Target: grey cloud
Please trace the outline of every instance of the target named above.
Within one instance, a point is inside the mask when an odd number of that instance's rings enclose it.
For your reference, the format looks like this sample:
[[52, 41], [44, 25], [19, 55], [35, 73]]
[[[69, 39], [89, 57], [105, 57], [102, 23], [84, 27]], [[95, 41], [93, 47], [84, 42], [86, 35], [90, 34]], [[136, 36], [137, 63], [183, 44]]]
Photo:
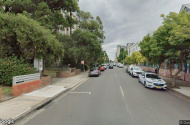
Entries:
[[106, 39], [103, 45], [103, 49], [106, 50], [109, 56], [112, 60], [115, 58], [116, 46], [120, 44], [122, 45], [126, 45], [126, 43], [131, 42], [137, 42], [141, 40], [147, 33], [151, 33], [157, 29], [162, 23], [162, 18], [160, 18], [160, 16], [163, 12], [166, 16], [171, 11], [175, 12], [179, 12], [180, 9], [182, 4], [185, 4], [189, 2], [189, 0], [79, 0], [79, 5], [82, 10], [92, 12], [90, 13], [94, 16], [100, 16], [102, 20], [104, 25], [104, 29], [106, 33]]

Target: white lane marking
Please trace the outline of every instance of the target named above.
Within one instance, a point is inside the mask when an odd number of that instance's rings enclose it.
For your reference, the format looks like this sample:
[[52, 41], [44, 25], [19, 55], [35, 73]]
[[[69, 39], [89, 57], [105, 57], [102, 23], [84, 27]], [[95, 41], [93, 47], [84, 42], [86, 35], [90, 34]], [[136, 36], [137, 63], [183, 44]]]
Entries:
[[70, 92], [68, 93], [75, 94], [91, 94], [91, 92]]
[[85, 78], [84, 79], [79, 82], [81, 83], [79, 83], [73, 88], [70, 90], [72, 91], [79, 87], [79, 86], [89, 79], [89, 77]]
[[120, 85], [120, 89], [123, 96], [124, 96], [124, 93]]

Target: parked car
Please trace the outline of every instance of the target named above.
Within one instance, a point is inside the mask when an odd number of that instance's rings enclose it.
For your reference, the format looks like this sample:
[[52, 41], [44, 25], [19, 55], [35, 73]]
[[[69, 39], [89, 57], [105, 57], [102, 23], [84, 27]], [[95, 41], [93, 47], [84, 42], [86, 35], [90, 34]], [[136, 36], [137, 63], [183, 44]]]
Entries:
[[109, 69], [113, 69], [113, 65], [111, 63], [109, 66]]
[[106, 71], [107, 68], [107, 65], [106, 64], [102, 64], [102, 65]]
[[167, 89], [167, 85], [165, 81], [160, 77], [156, 74], [154, 73], [147, 72], [143, 72], [143, 73], [139, 75], [139, 82], [143, 84], [146, 89], [148, 87], [149, 88], [164, 89], [164, 90]]
[[95, 69], [98, 70], [99, 74], [100, 76], [101, 74], [101, 72], [98, 68], [97, 66]]
[[100, 77], [98, 76], [100, 75], [98, 70], [94, 69], [90, 69], [89, 73], [89, 77], [94, 76]]
[[131, 77], [139, 77], [139, 74], [142, 74], [143, 71], [142, 70], [140, 67], [135, 67], [137, 66], [133, 67], [132, 68], [130, 72], [132, 73], [129, 73], [133, 76]]
[[117, 63], [117, 67], [119, 67], [120, 63]]
[[119, 67], [120, 68], [124, 68], [123, 64], [119, 64], [118, 68]]
[[116, 66], [116, 63], [114, 63], [113, 66]]
[[129, 65], [127, 65], [126, 69], [126, 73], [128, 73], [129, 67]]
[[98, 69], [98, 70], [102, 71], [106, 71], [105, 70], [103, 66], [99, 66]]
[[132, 65], [130, 65], [128, 69], [128, 70], [129, 76], [132, 69], [134, 66]]

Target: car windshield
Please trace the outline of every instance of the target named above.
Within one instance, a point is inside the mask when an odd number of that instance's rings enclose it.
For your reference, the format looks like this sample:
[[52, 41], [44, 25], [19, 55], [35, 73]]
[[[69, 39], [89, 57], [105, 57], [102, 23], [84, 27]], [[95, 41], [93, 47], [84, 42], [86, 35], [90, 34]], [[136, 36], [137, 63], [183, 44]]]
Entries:
[[141, 68], [135, 67], [134, 66], [133, 70], [143, 70]]
[[147, 78], [160, 79], [161, 79], [158, 75], [154, 74], [146, 74], [146, 78]]

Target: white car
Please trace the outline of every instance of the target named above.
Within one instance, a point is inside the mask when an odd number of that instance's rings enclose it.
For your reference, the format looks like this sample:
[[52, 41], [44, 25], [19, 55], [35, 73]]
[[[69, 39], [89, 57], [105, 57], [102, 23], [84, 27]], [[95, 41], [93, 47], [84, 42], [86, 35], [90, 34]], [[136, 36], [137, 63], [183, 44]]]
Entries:
[[139, 75], [139, 82], [143, 84], [144, 84], [145, 88], [149, 87], [147, 88], [165, 89], [164, 90], [167, 88], [167, 85], [165, 81], [160, 77], [156, 74], [154, 73], [147, 72], [143, 72], [143, 73]]
[[119, 67], [120, 68], [124, 68], [123, 64], [119, 64], [118, 68]]
[[106, 71], [107, 68], [107, 65], [105, 64], [102, 65]]
[[119, 67], [120, 63], [117, 63], [117, 67]]
[[139, 74], [142, 74], [143, 71], [142, 70], [140, 67], [135, 66], [131, 68], [130, 73], [132, 76], [133, 77], [139, 77]]
[[128, 68], [128, 72], [130, 75], [131, 68], [132, 70], [133, 65], [130, 65]]

